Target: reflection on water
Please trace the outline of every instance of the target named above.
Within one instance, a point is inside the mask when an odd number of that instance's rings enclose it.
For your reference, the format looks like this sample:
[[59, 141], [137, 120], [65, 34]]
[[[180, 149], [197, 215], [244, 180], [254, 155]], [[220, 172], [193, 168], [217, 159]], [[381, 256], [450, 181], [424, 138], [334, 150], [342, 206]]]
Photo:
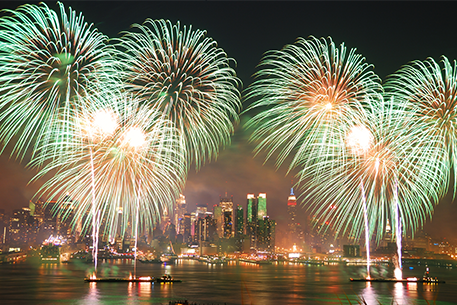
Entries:
[[378, 302], [378, 297], [373, 287], [372, 288], [373, 283], [369, 282], [366, 282], [366, 287], [362, 290], [362, 294], [361, 297], [363, 302], [361, 303], [364, 304], [377, 304]]
[[138, 283], [139, 285], [139, 295], [140, 297], [149, 298], [151, 295], [151, 286], [154, 285], [150, 283], [146, 283], [142, 282], [144, 283]]
[[[436, 268], [433, 275], [447, 282], [445, 285], [413, 283], [376, 283], [350, 282], [348, 278], [356, 276], [364, 266], [313, 266], [277, 263], [263, 266], [253, 264], [232, 262], [224, 265], [208, 265], [202, 262], [181, 260], [176, 263], [167, 265], [145, 264], [138, 265], [138, 276], [150, 276], [159, 277], [166, 273], [184, 281], [180, 283], [155, 284], [147, 283], [87, 283], [82, 280], [92, 265], [60, 264], [52, 264], [32, 266], [26, 264], [0, 265], [0, 296], [1, 304], [96, 304], [167, 304], [171, 301], [186, 300], [200, 304], [296, 304], [390, 304], [453, 304], [457, 296], [457, 269], [449, 270]], [[108, 275], [126, 276], [134, 269], [130, 260], [118, 260], [100, 264], [100, 271]], [[422, 270], [416, 269], [405, 269], [405, 277], [421, 276]], [[384, 267], [377, 272], [394, 272]]]
[[404, 290], [404, 283], [399, 282], [394, 284], [394, 299], [396, 303], [400, 305], [403, 304], [407, 304], [409, 303], [407, 299], [405, 299]]
[[99, 292], [97, 288], [97, 283], [95, 282], [91, 282], [87, 284], [89, 285], [88, 289], [88, 294], [82, 299], [80, 303], [81, 305], [88, 304], [92, 304], [94, 305], [101, 304], [99, 300]]

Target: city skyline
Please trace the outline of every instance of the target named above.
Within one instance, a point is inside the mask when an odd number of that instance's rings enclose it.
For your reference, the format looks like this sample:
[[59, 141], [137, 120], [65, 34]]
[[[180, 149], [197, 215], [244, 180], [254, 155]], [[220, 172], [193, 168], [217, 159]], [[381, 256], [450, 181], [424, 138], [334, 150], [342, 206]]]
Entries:
[[[431, 56], [438, 60], [440, 55], [444, 54], [450, 57], [457, 53], [455, 34], [449, 33], [434, 23], [439, 19], [441, 27], [446, 18], [438, 17], [446, 4], [434, 5], [431, 9], [425, 4], [376, 4], [376, 14], [367, 14], [374, 9], [366, 3], [348, 4], [354, 11], [347, 10], [344, 17], [338, 16], [338, 10], [332, 11], [329, 17], [342, 25], [338, 28], [319, 24], [309, 11], [321, 11], [326, 8], [325, 4], [309, 3], [289, 3], [283, 7], [274, 3], [264, 3], [261, 10], [253, 3], [237, 3], [230, 6], [216, 3], [192, 4], [180, 3], [179, 8], [172, 4], [160, 3], [155, 6], [148, 2], [110, 5], [102, 2], [90, 3], [64, 2], [83, 14], [88, 22], [93, 23], [104, 33], [112, 37], [118, 37], [118, 32], [128, 29], [131, 23], [142, 23], [145, 18], [178, 20], [183, 24], [191, 24], [196, 28], [207, 30], [209, 36], [216, 40], [229, 56], [238, 62], [236, 70], [246, 88], [252, 80], [251, 76], [255, 71], [264, 51], [281, 49], [283, 45], [293, 43], [297, 37], [307, 37], [311, 35], [318, 37], [331, 36], [337, 45], [343, 42], [349, 47], [355, 47], [371, 63], [375, 65], [375, 70], [383, 79], [411, 60], [422, 59]], [[269, 210], [280, 227], [285, 227], [287, 216], [285, 209], [293, 175], [286, 175], [286, 165], [276, 170], [272, 159], [264, 164], [264, 155], [254, 157], [253, 152], [254, 145], [248, 143], [248, 132], [241, 127], [250, 114], [241, 116], [241, 122], [232, 138], [232, 144], [220, 153], [218, 159], [206, 164], [197, 173], [193, 168], [189, 173], [188, 181], [184, 193], [189, 205], [203, 204], [214, 205], [226, 191], [234, 195], [234, 205], [244, 203], [246, 193], [268, 193]], [[4, 154], [0, 155], [0, 166], [2, 173], [0, 180], [2, 197], [0, 207], [9, 210], [26, 206], [40, 184], [26, 185], [34, 173]], [[451, 217], [457, 211], [456, 204], [451, 203], [452, 196], [447, 196], [436, 208], [432, 223], [427, 221], [426, 229], [438, 235], [449, 227], [448, 239], [456, 229]], [[230, 19], [210, 13], [218, 9], [227, 10], [227, 15], [233, 15]], [[3, 3], [8, 8], [16, 8], [22, 2]], [[308, 11], [307, 20], [299, 19], [299, 11]], [[430, 19], [422, 24], [421, 15], [429, 13]], [[378, 27], [384, 20], [390, 20], [381, 31]], [[304, 191], [295, 189], [301, 207], [300, 195]], [[120, 21], [119, 15], [125, 12], [127, 17]], [[259, 33], [251, 39], [250, 31]], [[409, 28], [400, 25], [410, 22]], [[271, 26], [266, 20], [275, 20]], [[332, 6], [344, 6], [333, 2]], [[106, 16], [100, 19], [101, 11]], [[260, 16], [252, 16], [255, 12]], [[407, 16], [409, 11], [413, 16]]]

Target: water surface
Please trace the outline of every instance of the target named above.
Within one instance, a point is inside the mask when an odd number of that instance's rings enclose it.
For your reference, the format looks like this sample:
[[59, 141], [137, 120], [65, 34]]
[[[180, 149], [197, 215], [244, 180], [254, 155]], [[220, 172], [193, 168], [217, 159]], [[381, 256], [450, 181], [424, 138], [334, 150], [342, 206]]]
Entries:
[[[224, 265], [210, 265], [201, 262], [188, 260], [179, 260], [175, 263], [168, 265], [146, 264], [138, 263], [138, 276], [153, 276], [158, 277], [167, 273], [184, 282], [171, 284], [131, 283], [87, 283], [82, 280], [92, 267], [85, 264], [0, 264], [0, 304], [167, 304], [171, 301], [186, 300], [200, 304], [365, 304], [440, 304], [455, 304], [457, 300], [457, 269], [431, 267], [431, 275], [445, 281], [447, 284], [394, 283], [376, 283], [350, 282], [349, 278], [363, 276], [364, 266], [327, 265], [323, 266], [314, 266], [280, 263], [260, 266], [247, 263], [231, 263]], [[126, 276], [134, 270], [132, 260], [112, 260], [101, 262], [98, 273], [107, 276]], [[421, 277], [425, 267], [415, 266], [404, 266], [404, 277], [416, 276]], [[390, 276], [392, 272], [387, 266], [372, 267], [374, 275]]]

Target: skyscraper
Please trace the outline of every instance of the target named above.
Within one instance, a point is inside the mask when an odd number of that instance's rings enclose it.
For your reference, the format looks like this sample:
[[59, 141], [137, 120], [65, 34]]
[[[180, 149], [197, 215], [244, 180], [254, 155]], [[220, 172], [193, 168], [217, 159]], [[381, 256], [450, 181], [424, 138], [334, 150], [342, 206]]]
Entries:
[[184, 234], [184, 214], [187, 213], [187, 206], [185, 196], [181, 193], [178, 199], [177, 197], [176, 203], [174, 216], [175, 220], [176, 232], [178, 234]]
[[266, 197], [266, 193], [259, 193], [257, 200], [257, 207], [258, 211], [257, 214], [257, 218], [260, 220], [267, 216], [267, 208]]
[[250, 246], [251, 250], [256, 248], [257, 234], [257, 205], [256, 198], [254, 194], [247, 194], [247, 198], [246, 221], [246, 234], [250, 242]]
[[219, 205], [221, 208], [222, 213], [223, 217], [223, 237], [228, 238], [232, 237], [234, 232], [233, 219], [233, 197], [227, 197], [227, 193], [226, 193], [224, 198], [222, 198], [221, 196]]
[[214, 205], [213, 208], [213, 213], [215, 222], [216, 221], [217, 230], [217, 234], [220, 238], [221, 237], [223, 236], [224, 220], [222, 209], [219, 205]]
[[247, 200], [246, 219], [246, 223], [252, 222], [254, 221], [253, 217], [257, 214], [256, 203], [256, 199], [254, 194], [247, 194]]
[[287, 208], [288, 212], [288, 225], [289, 233], [291, 236], [295, 236], [297, 232], [296, 210], [296, 198], [293, 191], [293, 188], [291, 188], [291, 192], [288, 198]]
[[270, 251], [274, 251], [275, 243], [275, 231], [276, 223], [273, 219], [272, 221], [268, 216], [265, 216], [262, 220], [258, 220], [258, 231], [257, 250]]
[[241, 205], [237, 205], [236, 209], [235, 222], [235, 236], [240, 236], [244, 234], [244, 220], [243, 209]]

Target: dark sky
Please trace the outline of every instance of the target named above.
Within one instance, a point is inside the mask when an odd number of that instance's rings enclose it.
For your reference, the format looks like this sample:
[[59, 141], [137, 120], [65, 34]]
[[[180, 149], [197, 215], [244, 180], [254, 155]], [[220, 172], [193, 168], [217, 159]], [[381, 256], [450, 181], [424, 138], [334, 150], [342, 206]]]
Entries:
[[[191, 25], [195, 28], [207, 30], [208, 36], [213, 38], [237, 64], [236, 70], [245, 88], [253, 81], [251, 77], [264, 52], [273, 49], [280, 49], [286, 44], [293, 43], [297, 37], [331, 37], [336, 44], [345, 43], [348, 48], [355, 48], [375, 67], [374, 71], [383, 79], [411, 60], [433, 57], [438, 61], [442, 54], [453, 60], [457, 57], [457, 33], [455, 23], [456, 2], [309, 2], [207, 1], [203, 2], [107, 1], [82, 1], [74, 2], [62, 1], [68, 6], [83, 14], [88, 22], [93, 23], [102, 32], [111, 37], [119, 37], [119, 32], [127, 30], [132, 23], [142, 23], [146, 18], [170, 20], [174, 23], [179, 20], [182, 25]], [[234, 202], [245, 205], [247, 193], [266, 192], [269, 212], [272, 218], [277, 220], [280, 227], [285, 225], [286, 211], [286, 202], [290, 189], [292, 175], [286, 176], [286, 168], [275, 169], [273, 162], [267, 162], [264, 166], [262, 156], [253, 158], [253, 146], [247, 143], [247, 133], [238, 127], [231, 146], [221, 153], [218, 159], [208, 164], [198, 172], [190, 172], [185, 192], [188, 204], [205, 203], [212, 207], [226, 191], [234, 196]], [[33, 172], [24, 170], [24, 166], [4, 155], [0, 159], [0, 207], [9, 211], [27, 204], [40, 183], [26, 186]], [[427, 223], [426, 230], [435, 236], [457, 237], [457, 222], [453, 220], [457, 210], [457, 205], [448, 198], [437, 206], [432, 222]], [[24, 2], [1, 2], [2, 8], [14, 8]], [[46, 2], [51, 8], [57, 8], [55, 2]], [[247, 118], [246, 114], [240, 121], [244, 122]]]

